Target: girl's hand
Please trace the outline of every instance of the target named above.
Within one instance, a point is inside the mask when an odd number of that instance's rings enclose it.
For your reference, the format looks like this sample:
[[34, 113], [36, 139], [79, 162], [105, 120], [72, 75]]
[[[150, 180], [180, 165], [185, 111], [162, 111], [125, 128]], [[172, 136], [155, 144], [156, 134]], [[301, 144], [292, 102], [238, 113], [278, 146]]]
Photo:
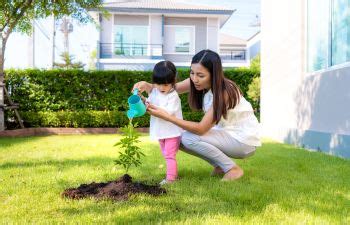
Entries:
[[141, 94], [139, 94], [140, 97], [145, 104], [147, 103], [147, 98], [146, 98]]
[[135, 84], [134, 85], [131, 92], [133, 93], [134, 89], [138, 89], [139, 90], [139, 94], [143, 93], [145, 91], [148, 93], [150, 93], [152, 89], [152, 84], [144, 81], [139, 81], [141, 82], [138, 82]]
[[168, 119], [170, 115], [168, 112], [161, 108], [151, 104], [148, 104], [147, 110], [149, 113], [150, 114], [154, 116], [158, 117], [165, 120], [170, 120]]

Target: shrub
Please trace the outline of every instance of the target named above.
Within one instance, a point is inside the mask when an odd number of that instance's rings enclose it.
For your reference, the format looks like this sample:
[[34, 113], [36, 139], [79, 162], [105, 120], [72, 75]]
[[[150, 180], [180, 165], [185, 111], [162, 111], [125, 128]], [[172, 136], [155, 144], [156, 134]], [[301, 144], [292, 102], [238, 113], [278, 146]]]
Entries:
[[249, 86], [248, 89], [247, 95], [251, 101], [250, 101], [252, 105], [257, 116], [261, 115], [260, 114], [260, 77], [255, 77]]
[[[74, 128], [81, 127], [123, 127], [128, 125], [128, 119], [126, 116], [125, 112], [115, 111], [66, 111], [52, 112], [48, 111], [40, 112], [25, 112], [21, 111], [20, 113], [22, 118], [25, 122], [25, 127], [76, 127]], [[184, 112], [183, 115], [186, 120], [200, 121], [203, 115], [203, 112]], [[147, 114], [144, 116], [132, 119], [141, 127], [149, 127], [149, 122], [150, 116]], [[12, 125], [10, 128], [15, 128], [11, 121], [6, 121]]]
[[[71, 70], [45, 70], [30, 69], [26, 70], [6, 70], [6, 85], [14, 102], [19, 103], [21, 114], [27, 127], [121, 127], [127, 125], [128, 121], [124, 113], [128, 108], [127, 101], [133, 84], [141, 80], [151, 81], [151, 71], [93, 71]], [[255, 70], [244, 68], [224, 70], [225, 76], [238, 84], [249, 102], [253, 100], [247, 95], [248, 88], [253, 79], [261, 74], [259, 70]], [[200, 113], [191, 112], [187, 102], [187, 94], [182, 94], [181, 98], [184, 117], [192, 120], [199, 121], [201, 117]], [[189, 70], [185, 69], [178, 69], [178, 82], [189, 77]], [[149, 116], [145, 116], [141, 118], [136, 118], [140, 127], [148, 126], [149, 122]], [[6, 113], [7, 127], [13, 127], [13, 113]]]

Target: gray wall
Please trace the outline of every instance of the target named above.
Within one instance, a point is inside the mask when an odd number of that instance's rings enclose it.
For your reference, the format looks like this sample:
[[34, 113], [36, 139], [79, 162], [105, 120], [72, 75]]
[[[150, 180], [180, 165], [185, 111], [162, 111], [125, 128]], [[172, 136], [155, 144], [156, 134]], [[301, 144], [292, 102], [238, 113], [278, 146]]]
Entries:
[[262, 14], [267, 16], [262, 17], [261, 38], [261, 121], [263, 129], [263, 135], [280, 141], [345, 157], [350, 157], [350, 69], [350, 63], [341, 67], [332, 67], [323, 72], [311, 73], [306, 73], [306, 25], [305, 4], [304, 0], [287, 1], [289, 0], [274, 1], [274, 9], [270, 7], [271, 0], [262, 2], [261, 9]]
[[148, 26], [149, 24], [149, 18], [148, 16], [134, 15], [114, 15], [114, 25], [131, 25]]

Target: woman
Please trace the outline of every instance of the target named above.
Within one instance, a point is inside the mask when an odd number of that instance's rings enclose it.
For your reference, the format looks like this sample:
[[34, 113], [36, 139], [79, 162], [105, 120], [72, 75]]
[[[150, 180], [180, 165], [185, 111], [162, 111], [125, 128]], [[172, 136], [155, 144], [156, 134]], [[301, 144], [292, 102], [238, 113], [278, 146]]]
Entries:
[[[168, 121], [186, 130], [182, 135], [181, 141], [184, 151], [197, 156], [209, 162], [214, 168], [212, 175], [224, 175], [222, 179], [224, 181], [235, 180], [243, 176], [243, 170], [230, 158], [245, 158], [254, 154], [256, 147], [261, 145], [259, 137], [259, 124], [253, 112], [252, 106], [243, 96], [238, 86], [232, 81], [224, 77], [221, 60], [218, 54], [210, 50], [202, 50], [192, 58], [191, 67], [190, 78], [176, 84], [176, 89], [178, 93], [184, 93], [189, 92], [189, 104], [192, 109], [197, 110], [203, 110], [205, 114], [200, 122], [195, 122], [183, 120], [171, 115], [164, 110], [154, 105], [149, 105], [148, 112], [152, 115]], [[133, 88], [137, 88], [141, 91], [151, 91], [153, 84], [142, 81], [135, 84]]]

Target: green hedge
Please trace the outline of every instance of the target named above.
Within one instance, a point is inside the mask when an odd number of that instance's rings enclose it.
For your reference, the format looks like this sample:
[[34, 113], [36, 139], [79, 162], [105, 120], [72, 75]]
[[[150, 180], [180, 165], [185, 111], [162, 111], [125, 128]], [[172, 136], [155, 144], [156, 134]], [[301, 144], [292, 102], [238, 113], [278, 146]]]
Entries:
[[[47, 111], [45, 112], [20, 112], [25, 122], [25, 127], [76, 127], [74, 128], [83, 127], [120, 127], [124, 126], [128, 124], [128, 119], [124, 112], [116, 111], [81, 111], [69, 112], [65, 111], [53, 112]], [[183, 115], [184, 119], [194, 121], [200, 121], [204, 113], [198, 112], [184, 112]], [[139, 127], [148, 127], [149, 125], [150, 116], [148, 114], [142, 117], [136, 118], [133, 121], [138, 123]]]
[[[25, 122], [29, 126], [76, 127], [111, 127], [120, 126], [125, 123], [126, 119], [123, 112], [128, 109], [127, 98], [131, 95], [130, 91], [134, 83], [142, 80], [151, 81], [151, 71], [93, 71], [71, 70], [37, 70], [30, 69], [26, 70], [7, 70], [5, 78], [7, 87], [13, 101], [20, 104], [20, 110]], [[248, 88], [254, 77], [260, 76], [260, 71], [243, 68], [235, 69], [225, 70], [225, 76], [234, 81], [239, 85], [246, 97]], [[183, 94], [181, 97], [183, 112], [190, 112], [187, 100], [187, 94]], [[178, 80], [180, 81], [189, 77], [189, 70], [181, 69], [178, 72]], [[139, 126], [144, 126], [149, 119], [145, 116]], [[13, 117], [11, 113], [7, 113], [7, 120], [10, 124]]]

